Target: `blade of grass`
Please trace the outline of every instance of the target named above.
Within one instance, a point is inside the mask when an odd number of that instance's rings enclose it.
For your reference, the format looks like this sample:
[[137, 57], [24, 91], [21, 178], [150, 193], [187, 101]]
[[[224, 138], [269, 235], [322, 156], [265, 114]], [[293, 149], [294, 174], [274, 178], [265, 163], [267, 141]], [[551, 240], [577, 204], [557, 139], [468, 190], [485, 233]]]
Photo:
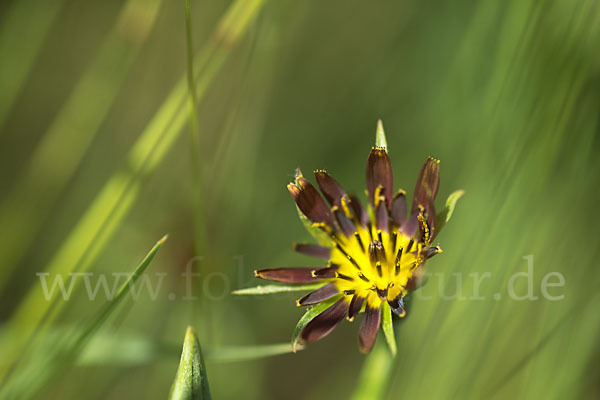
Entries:
[[[45, 269], [50, 275], [67, 274], [71, 272], [88, 270], [102, 251], [138, 197], [143, 178], [149, 175], [157, 167], [181, 131], [187, 117], [186, 106], [187, 89], [185, 79], [181, 79], [178, 83], [130, 150], [126, 165], [113, 175], [102, 189]], [[205, 94], [208, 87], [227, 58], [232, 48], [240, 39], [262, 5], [262, 0], [238, 0], [231, 5], [218, 26], [212, 40], [205, 47], [198, 56], [196, 65], [198, 78], [196, 88], [199, 98]], [[60, 313], [64, 303], [57, 300], [58, 294], [50, 301], [46, 301], [41, 290], [35, 284], [29, 291], [11, 319], [10, 325], [12, 334], [19, 339], [3, 357], [14, 362], [18, 355], [31, 340], [34, 332], [39, 332], [43, 324], [47, 324]], [[0, 377], [3, 378], [6, 371], [1, 370]], [[0, 347], [5, 348], [0, 341]]]
[[179, 367], [169, 395], [169, 400], [211, 400], [209, 384], [201, 348], [199, 340], [191, 327], [188, 327], [185, 335], [183, 348]]
[[384, 344], [380, 340], [367, 357], [363, 365], [359, 378], [358, 383], [351, 398], [353, 400], [377, 400], [383, 398], [389, 381], [394, 359]]
[[113, 27], [93, 60], [48, 128], [13, 188], [6, 194], [0, 205], [0, 220], [4, 221], [0, 236], [4, 249], [0, 254], [0, 292], [8, 285], [10, 275], [20, 263], [60, 194], [75, 173], [93, 139], [97, 134], [127, 75], [155, 22], [162, 0], [129, 0], [123, 7]]
[[[62, 9], [65, 0], [57, 0], [50, 2], [40, 2], [36, 0], [21, 0], [12, 2], [0, 22], [0, 77], [0, 120], [0, 128], [2, 127], [23, 86], [27, 79], [49, 30]], [[4, 131], [0, 129], [0, 135]]]
[[44, 349], [38, 349], [39, 357], [34, 356], [31, 361], [21, 370], [16, 372], [13, 376], [2, 388], [0, 392], [0, 397], [26, 399], [34, 396], [45, 384], [65, 371], [82, 352], [87, 344], [99, 329], [125, 298], [138, 279], [146, 270], [160, 248], [168, 237], [164, 235], [152, 248], [120, 288], [113, 299], [105, 304], [98, 314], [77, 331], [63, 343]]
[[191, 0], [186, 0], [185, 7], [186, 40], [187, 60], [187, 72], [188, 94], [190, 113], [190, 129], [192, 169], [192, 173], [194, 200], [194, 245], [196, 254], [205, 254], [203, 247], [204, 240], [206, 236], [204, 229], [204, 211], [202, 194], [203, 192], [203, 178], [202, 165], [200, 161], [200, 149], [201, 145], [199, 128], [198, 101], [196, 90], [194, 89], [196, 86], [194, 74], [194, 62], [192, 34], [191, 9]]

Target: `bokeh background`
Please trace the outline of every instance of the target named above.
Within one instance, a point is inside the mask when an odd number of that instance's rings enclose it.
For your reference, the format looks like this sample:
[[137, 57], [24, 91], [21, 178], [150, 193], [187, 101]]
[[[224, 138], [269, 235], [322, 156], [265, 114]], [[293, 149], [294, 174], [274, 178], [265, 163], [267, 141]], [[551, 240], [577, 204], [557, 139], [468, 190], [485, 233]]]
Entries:
[[[600, 3], [586, 0], [432, 1], [192, 1], [191, 24], [197, 99], [197, 131], [191, 129], [186, 83], [187, 49], [184, 1], [155, 0], [89, 1], [6, 0], [0, 3], [0, 356], [2, 398], [77, 399], [165, 399], [176, 372], [186, 325], [194, 325], [203, 346], [214, 399], [374, 399], [379, 398], [460, 399], [600, 398], [600, 320], [599, 217]], [[318, 264], [291, 251], [291, 242], [309, 240], [285, 187], [297, 166], [307, 172], [324, 167], [351, 192], [363, 195], [365, 164], [379, 118], [383, 119], [397, 184], [411, 193], [422, 162], [431, 154], [441, 159], [440, 209], [446, 196], [459, 187], [467, 191], [438, 240], [445, 251], [427, 265], [434, 275], [422, 290], [431, 300], [415, 299], [397, 330], [399, 353], [392, 361], [380, 345], [369, 358], [357, 351], [357, 324], [344, 322], [332, 335], [300, 352], [247, 360], [267, 345], [287, 343], [302, 311], [295, 306], [296, 294], [235, 298], [229, 291], [261, 283], [251, 277], [253, 268]], [[151, 246], [165, 233], [170, 235], [146, 274], [167, 273], [156, 299], [144, 292], [136, 302], [129, 298], [73, 357], [44, 358], [66, 331], [76, 332], [107, 303], [101, 295], [91, 302], [78, 284], [70, 301], [45, 302], [36, 273], [131, 272]], [[532, 293], [540, 299], [517, 301], [508, 297], [507, 284], [512, 274], [527, 271], [527, 255], [533, 255]], [[563, 274], [565, 285], [548, 289], [563, 300], [551, 301], [542, 297], [541, 282], [549, 271]], [[204, 257], [194, 262], [193, 301], [184, 299], [188, 290], [181, 274], [194, 256]], [[478, 291], [483, 300], [464, 300], [474, 295], [472, 274], [489, 272]], [[525, 295], [529, 283], [519, 277], [515, 291]], [[457, 275], [464, 280], [457, 299], [442, 298], [457, 292]]]

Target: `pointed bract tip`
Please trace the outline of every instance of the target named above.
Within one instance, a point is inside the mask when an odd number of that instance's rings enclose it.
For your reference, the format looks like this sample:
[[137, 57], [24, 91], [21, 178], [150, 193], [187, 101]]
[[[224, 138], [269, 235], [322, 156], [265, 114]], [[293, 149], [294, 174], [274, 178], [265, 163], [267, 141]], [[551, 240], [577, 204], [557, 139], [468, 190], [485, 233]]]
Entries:
[[387, 142], [383, 126], [382, 120], [380, 119], [379, 118], [377, 125], [376, 134], [376, 138], [375, 147], [385, 149], [383, 150], [387, 151]]

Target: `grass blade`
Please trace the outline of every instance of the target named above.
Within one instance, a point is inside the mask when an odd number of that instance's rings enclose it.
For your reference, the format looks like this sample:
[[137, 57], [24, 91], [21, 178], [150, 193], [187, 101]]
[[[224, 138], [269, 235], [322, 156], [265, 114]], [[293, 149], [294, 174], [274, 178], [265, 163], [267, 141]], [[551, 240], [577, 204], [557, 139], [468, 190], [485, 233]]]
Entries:
[[24, 399], [32, 397], [52, 379], [64, 372], [83, 351], [87, 344], [120, 303], [124, 300], [130, 289], [147, 268], [162, 245], [168, 237], [164, 235], [153, 247], [119, 289], [112, 301], [107, 302], [97, 315], [85, 324], [72, 335], [65, 335], [64, 341], [56, 343], [43, 349], [39, 349], [23, 367], [15, 372], [2, 388], [0, 398], [15, 398]]
[[169, 395], [169, 400], [210, 400], [211, 398], [208, 379], [199, 341], [192, 327], [188, 327], [185, 336], [179, 367]]
[[394, 359], [384, 345], [379, 341], [366, 359], [362, 368], [358, 383], [351, 398], [353, 400], [377, 400], [383, 398], [389, 381]]
[[[65, 0], [57, 0], [50, 2], [40, 2], [36, 0], [22, 0], [11, 2], [9, 10], [5, 10], [0, 26], [0, 69], [0, 86], [2, 90], [0, 94], [0, 127], [3, 125], [26, 81], [51, 27], [62, 9]], [[0, 130], [1, 135], [4, 130]]]
[[[187, 87], [185, 78], [182, 78], [170, 94], [129, 152], [126, 165], [113, 175], [99, 193], [45, 269], [50, 275], [65, 274], [75, 271], [81, 272], [88, 270], [105, 247], [137, 199], [143, 179], [155, 170], [175, 141], [182, 129], [188, 116], [186, 109]], [[210, 84], [234, 47], [257, 14], [262, 4], [262, 0], [237, 0], [230, 7], [217, 28], [214, 37], [197, 57], [196, 72], [198, 77], [196, 89], [199, 97], [205, 94]], [[38, 287], [33, 285], [11, 319], [10, 324], [13, 335], [20, 339], [10, 347], [11, 352], [2, 356], [13, 362], [31, 340], [34, 332], [39, 332], [42, 325], [51, 322], [61, 311], [64, 303], [57, 300], [58, 294], [50, 301], [46, 301]], [[0, 379], [6, 371], [0, 369]], [[0, 343], [0, 347], [7, 348], [4, 343]]]
[[[89, 66], [68, 97], [36, 147], [27, 165], [10, 191], [6, 193], [0, 205], [0, 218], [9, 229], [0, 230], [0, 241], [5, 244], [4, 251], [0, 252], [0, 292], [8, 283], [8, 277], [19, 265], [59, 196], [72, 178], [110, 110], [156, 19], [162, 0], [129, 0], [124, 5], [112, 29]], [[133, 25], [139, 28], [135, 30], [122, 28]]]

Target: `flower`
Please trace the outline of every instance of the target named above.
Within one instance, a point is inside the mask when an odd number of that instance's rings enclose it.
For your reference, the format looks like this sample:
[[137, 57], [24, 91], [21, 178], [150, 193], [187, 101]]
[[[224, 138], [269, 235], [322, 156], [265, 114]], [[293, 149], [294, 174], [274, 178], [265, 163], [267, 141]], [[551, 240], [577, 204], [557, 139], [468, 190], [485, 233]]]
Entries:
[[329, 261], [326, 266], [314, 268], [303, 267], [254, 270], [255, 277], [273, 281], [296, 284], [322, 282], [322, 286], [296, 301], [298, 306], [307, 306], [333, 300], [337, 300], [304, 326], [299, 334], [301, 343], [312, 343], [328, 335], [345, 317], [351, 322], [359, 313], [364, 312], [359, 331], [359, 349], [367, 354], [374, 345], [381, 322], [383, 309], [389, 307], [400, 319], [406, 315], [404, 299], [406, 295], [420, 286], [426, 260], [443, 251], [437, 246], [433, 246], [432, 242], [438, 232], [434, 202], [439, 189], [439, 160], [429, 157], [422, 167], [416, 183], [411, 208], [407, 208], [406, 193], [402, 188], [394, 192], [392, 165], [388, 154], [382, 126], [379, 120], [377, 146], [373, 147], [367, 159], [366, 176], [368, 211], [363, 207], [356, 196], [347, 194], [339, 183], [323, 170], [313, 172], [324, 199], [298, 168], [295, 181], [287, 187], [297, 206], [301, 217], [321, 244], [294, 244], [295, 251]]

